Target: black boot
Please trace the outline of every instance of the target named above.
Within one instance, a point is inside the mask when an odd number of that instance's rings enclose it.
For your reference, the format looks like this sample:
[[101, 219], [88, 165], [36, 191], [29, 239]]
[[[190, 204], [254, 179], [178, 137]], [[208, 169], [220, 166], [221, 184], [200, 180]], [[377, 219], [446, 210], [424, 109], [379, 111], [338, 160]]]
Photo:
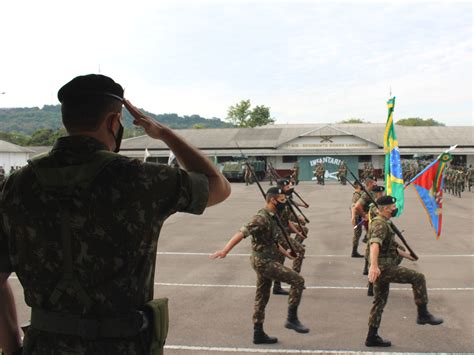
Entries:
[[378, 328], [374, 327], [369, 327], [369, 329], [365, 345], [369, 347], [390, 347], [392, 342], [383, 340], [378, 334]]
[[278, 342], [278, 339], [275, 337], [271, 337], [266, 334], [263, 330], [263, 324], [261, 323], [255, 323], [254, 326], [254, 330], [253, 343], [256, 344], [273, 344]]
[[368, 296], [374, 296], [373, 285], [374, 284], [369, 282], [368, 286], [367, 295]]
[[277, 281], [274, 281], [273, 292], [273, 294], [278, 295], [289, 295], [289, 292], [283, 289], [282, 290], [281, 283]]
[[351, 255], [351, 257], [359, 258], [363, 258], [364, 256], [358, 253], [357, 248], [357, 246], [353, 247]]
[[363, 275], [368, 275], [368, 261], [366, 258], [363, 271]]
[[292, 329], [299, 333], [308, 333], [309, 329], [302, 324], [300, 322], [297, 316], [297, 307], [291, 305], [288, 309], [288, 315], [287, 319], [285, 323], [285, 327], [289, 329]]
[[418, 306], [418, 311], [417, 324], [419, 324], [424, 325], [422, 324], [438, 325], [443, 323], [443, 319], [441, 318], [436, 317], [430, 313], [427, 309], [427, 304], [423, 304]]

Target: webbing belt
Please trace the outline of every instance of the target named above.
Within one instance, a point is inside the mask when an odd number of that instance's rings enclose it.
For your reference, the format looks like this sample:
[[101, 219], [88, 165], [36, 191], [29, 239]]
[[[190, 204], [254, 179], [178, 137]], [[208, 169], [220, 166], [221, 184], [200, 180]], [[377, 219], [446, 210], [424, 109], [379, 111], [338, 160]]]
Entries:
[[76, 315], [48, 311], [41, 309], [33, 308], [31, 315], [31, 327], [38, 330], [58, 334], [78, 336], [90, 340], [94, 340], [104, 338], [121, 338], [134, 336], [147, 329], [150, 323], [144, 311], [134, 311], [128, 316], [112, 318], [102, 318], [98, 319], [92, 318], [86, 318]]

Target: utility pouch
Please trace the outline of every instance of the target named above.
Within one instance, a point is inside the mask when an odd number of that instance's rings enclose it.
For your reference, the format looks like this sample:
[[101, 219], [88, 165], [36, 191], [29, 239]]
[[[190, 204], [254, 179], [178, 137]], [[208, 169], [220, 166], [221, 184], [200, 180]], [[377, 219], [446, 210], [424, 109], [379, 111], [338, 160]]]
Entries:
[[164, 347], [166, 340], [168, 332], [169, 323], [168, 300], [167, 298], [161, 298], [159, 299], [155, 299], [145, 304], [146, 312], [151, 316], [150, 320], [152, 323], [150, 335], [151, 339], [150, 350], [150, 355], [163, 355], [164, 351]]

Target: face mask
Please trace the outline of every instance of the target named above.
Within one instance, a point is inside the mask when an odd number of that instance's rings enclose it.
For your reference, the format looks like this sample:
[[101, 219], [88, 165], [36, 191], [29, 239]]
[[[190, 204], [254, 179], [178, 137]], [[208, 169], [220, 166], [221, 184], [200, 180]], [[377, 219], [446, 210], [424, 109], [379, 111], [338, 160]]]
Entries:
[[288, 196], [291, 196], [293, 194], [294, 190], [294, 188], [291, 188], [289, 189], [284, 193]]
[[275, 206], [278, 212], [282, 212], [285, 208], [286, 203], [282, 203], [278, 201], [277, 200], [277, 204]]
[[392, 211], [391, 215], [392, 217], [396, 217], [396, 216], [398, 212], [398, 208], [396, 208], [396, 209]]
[[116, 147], [114, 151], [116, 153], [118, 153], [120, 151], [120, 147], [123, 135], [124, 129], [123, 125], [120, 122], [120, 126], [116, 136], [114, 135]]

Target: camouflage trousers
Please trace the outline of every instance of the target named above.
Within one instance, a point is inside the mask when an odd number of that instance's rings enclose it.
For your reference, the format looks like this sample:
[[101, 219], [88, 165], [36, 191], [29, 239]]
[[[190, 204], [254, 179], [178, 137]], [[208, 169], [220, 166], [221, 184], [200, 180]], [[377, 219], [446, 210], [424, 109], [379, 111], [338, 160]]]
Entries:
[[276, 261], [272, 260], [263, 259], [255, 256], [251, 256], [251, 264], [257, 275], [256, 291], [254, 308], [253, 321], [255, 323], [263, 323], [265, 318], [265, 308], [269, 300], [273, 280], [287, 283], [291, 285], [288, 301], [289, 306], [298, 306], [301, 300], [302, 294], [304, 287], [304, 278], [296, 272], [284, 266]]
[[[294, 238], [298, 243], [302, 244], [304, 240], [305, 239], [298, 235], [297, 234]], [[309, 229], [304, 225], [302, 225], [302, 230], [303, 228], [304, 235], [308, 236]], [[301, 232], [301, 230], [298, 225], [297, 229]]]
[[388, 298], [390, 283], [412, 284], [415, 302], [416, 305], [427, 304], [428, 300], [425, 277], [423, 274], [411, 269], [399, 266], [392, 266], [381, 269], [381, 274], [374, 284], [374, 298], [372, 307], [370, 311], [369, 320], [369, 326], [378, 328], [380, 326], [382, 314]]
[[[292, 268], [295, 272], [300, 273], [301, 271], [303, 261], [305, 253], [305, 249], [302, 245], [300, 241], [295, 239], [299, 236], [296, 236], [294, 240], [290, 237], [289, 237], [291, 245], [297, 254], [298, 255], [293, 261]], [[279, 263], [283, 265], [286, 257], [282, 254], [280, 254], [278, 261]], [[290, 248], [287, 242], [282, 240], [281, 244], [284, 249], [289, 250]]]
[[352, 247], [355, 248], [357, 248], [359, 244], [359, 241], [361, 237], [362, 233], [362, 229], [363, 224], [361, 224], [357, 225], [360, 221], [360, 217], [356, 218], [356, 221], [357, 228], [353, 229]]

